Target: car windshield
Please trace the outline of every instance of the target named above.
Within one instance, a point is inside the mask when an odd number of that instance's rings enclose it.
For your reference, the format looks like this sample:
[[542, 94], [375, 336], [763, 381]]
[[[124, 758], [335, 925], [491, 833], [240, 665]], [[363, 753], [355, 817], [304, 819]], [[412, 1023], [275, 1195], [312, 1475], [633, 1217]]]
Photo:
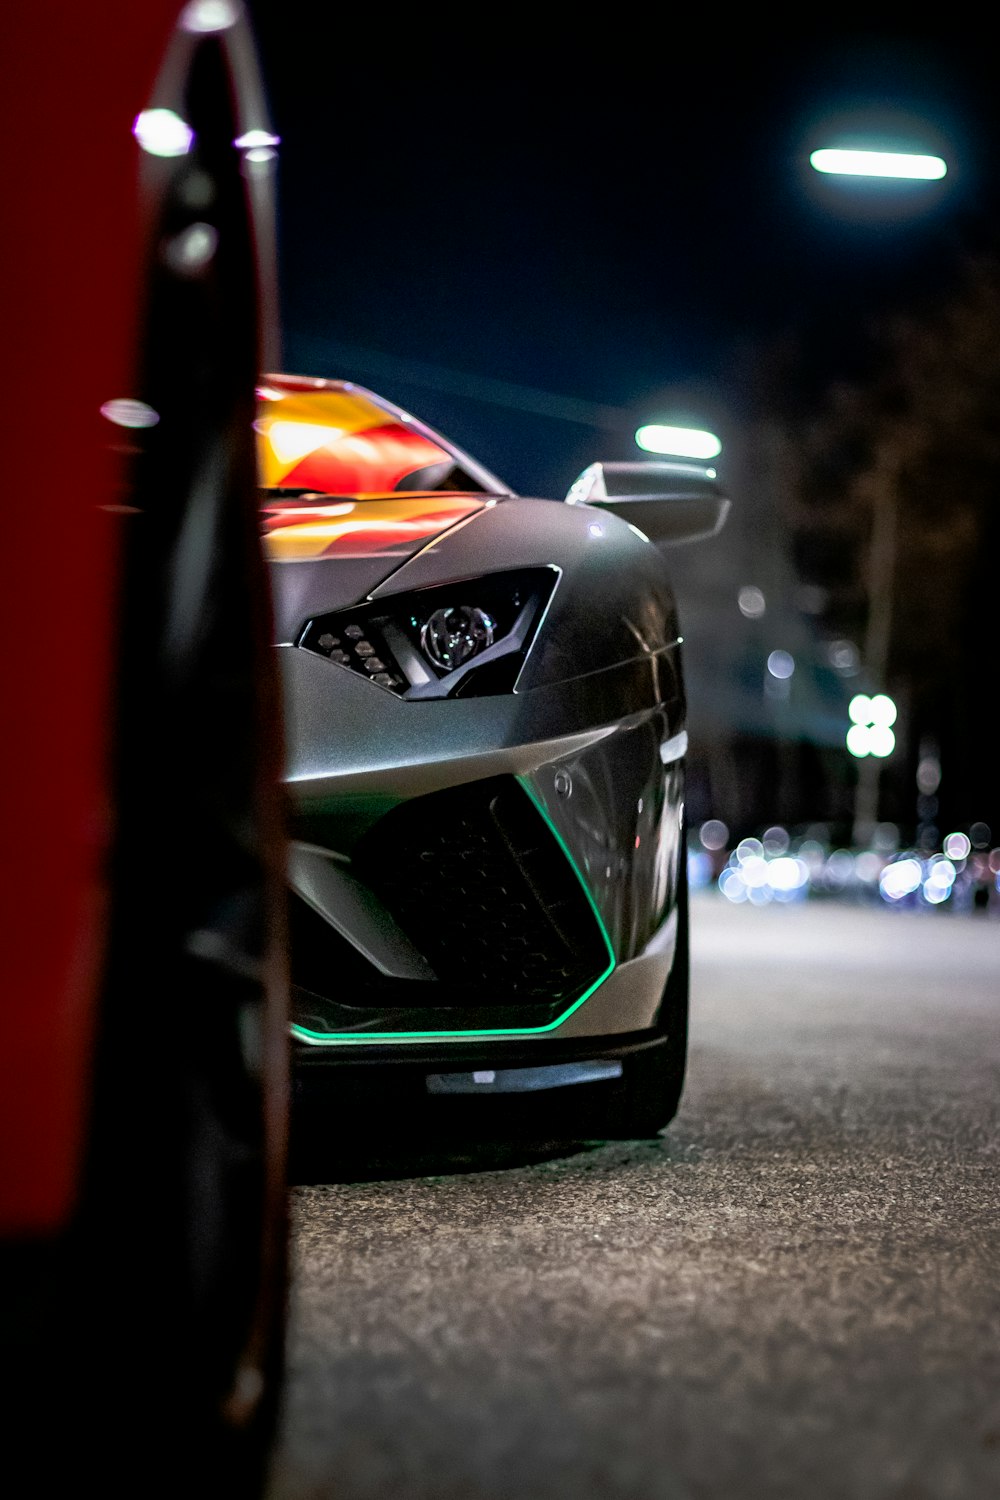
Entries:
[[258, 467], [262, 490], [269, 501], [294, 499], [306, 505], [336, 496], [374, 498], [408, 492], [511, 494], [509, 488], [471, 457], [431, 429], [369, 391], [349, 383], [284, 376], [267, 376], [257, 392]]

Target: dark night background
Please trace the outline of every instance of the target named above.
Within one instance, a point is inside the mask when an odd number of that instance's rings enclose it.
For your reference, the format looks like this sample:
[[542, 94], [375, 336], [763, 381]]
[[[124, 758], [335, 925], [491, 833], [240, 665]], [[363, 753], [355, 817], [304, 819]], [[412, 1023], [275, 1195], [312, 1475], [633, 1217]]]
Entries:
[[[992, 447], [1000, 279], [965, 320], [992, 333], [979, 355], [933, 362], [940, 388], [951, 390], [956, 359], [976, 398], [962, 428], [939, 424], [927, 381], [913, 394], [914, 345], [933, 344], [976, 264], [989, 283], [999, 240], [995, 164], [1000, 115], [989, 45], [949, 13], [950, 30], [732, 30], [711, 11], [679, 24], [627, 10], [601, 12], [599, 26], [548, 20], [543, 32], [503, 10], [421, 21], [382, 11], [346, 21], [335, 9], [258, 1], [252, 7], [280, 149], [279, 224], [285, 369], [367, 383], [446, 432], [523, 492], [559, 496], [593, 458], [639, 457], [631, 436], [640, 420], [682, 420], [717, 431], [725, 446], [718, 466], [735, 499], [730, 525], [716, 541], [672, 555], [687, 642], [692, 719], [692, 817], [718, 814], [745, 830], [774, 819], [849, 827], [857, 767], [843, 748], [847, 700], [854, 691], [890, 690], [900, 704], [897, 753], [883, 767], [881, 812], [913, 838], [920, 822], [999, 824], [991, 736], [998, 455]], [[935, 430], [900, 466], [892, 638], [884, 682], [830, 670], [830, 642], [863, 644], [869, 610], [864, 472], [886, 431]], [[808, 167], [808, 151], [867, 130], [870, 144], [940, 152], [950, 169], [941, 183], [870, 182], [821, 177]], [[797, 659], [790, 699], [768, 702], [762, 663], [777, 646]], [[915, 767], [928, 754], [941, 760], [940, 806], [916, 811]], [[769, 605], [762, 621], [744, 619], [735, 595], [747, 583], [762, 587]], [[912, 624], [940, 619], [915, 651]]]

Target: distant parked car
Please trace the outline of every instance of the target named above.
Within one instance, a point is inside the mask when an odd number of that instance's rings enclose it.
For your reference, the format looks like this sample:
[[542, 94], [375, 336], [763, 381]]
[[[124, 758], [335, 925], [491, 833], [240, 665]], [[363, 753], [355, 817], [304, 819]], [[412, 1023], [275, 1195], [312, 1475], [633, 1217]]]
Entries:
[[4, 539], [0, 554], [4, 725], [2, 941], [0, 945], [0, 1231], [4, 1269], [2, 1353], [8, 1396], [3, 1475], [9, 1492], [244, 1496], [260, 1488], [279, 1386], [284, 1314], [287, 1028], [280, 711], [258, 516], [252, 421], [260, 360], [270, 359], [274, 321], [270, 187], [273, 147], [246, 20], [235, 0], [110, 0], [86, 6], [40, 2], [12, 7], [4, 35], [4, 107], [12, 123], [4, 163]]
[[262, 381], [257, 424], [288, 738], [287, 777], [292, 806], [290, 942], [295, 1068], [315, 1092], [353, 1063], [385, 1068], [381, 1098], [407, 1073], [433, 1094], [551, 1091], [567, 1134], [646, 1136], [667, 1124], [678, 1106], [685, 1068], [688, 997], [688, 919], [684, 825], [685, 704], [680, 633], [666, 549], [719, 530], [728, 508], [712, 469], [684, 463], [594, 463], [562, 501], [523, 498], [452, 442], [367, 389], [344, 382], [274, 375]]

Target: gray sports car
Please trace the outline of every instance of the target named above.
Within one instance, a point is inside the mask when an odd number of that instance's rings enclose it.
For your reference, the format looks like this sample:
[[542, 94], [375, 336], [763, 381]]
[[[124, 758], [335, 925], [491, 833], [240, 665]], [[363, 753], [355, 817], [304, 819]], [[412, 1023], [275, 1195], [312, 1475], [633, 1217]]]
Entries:
[[364, 1063], [407, 1068], [431, 1094], [550, 1091], [568, 1135], [632, 1137], [653, 1134], [672, 1118], [681, 1095], [686, 1053], [688, 961], [684, 812], [685, 702], [677, 612], [663, 549], [717, 532], [728, 508], [712, 469], [689, 463], [594, 463], [560, 501], [522, 497], [442, 436], [368, 390], [349, 383], [276, 375], [263, 379], [256, 423], [287, 720], [287, 776], [292, 802], [290, 938], [296, 1068], [314, 1084], [330, 1067]]

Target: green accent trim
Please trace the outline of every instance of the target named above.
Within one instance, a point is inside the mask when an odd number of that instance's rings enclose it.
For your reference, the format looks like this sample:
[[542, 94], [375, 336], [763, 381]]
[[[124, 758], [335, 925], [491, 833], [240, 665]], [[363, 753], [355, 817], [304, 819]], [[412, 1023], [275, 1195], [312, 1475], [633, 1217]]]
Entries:
[[475, 1040], [483, 1038], [531, 1036], [554, 1031], [585, 1003], [610, 976], [617, 964], [608, 932], [586, 883], [564, 839], [552, 821], [544, 805], [524, 777], [516, 777], [519, 783], [547, 826], [579, 882], [597, 922], [608, 953], [608, 967], [594, 983], [555, 1020], [537, 1027], [504, 1028], [456, 1031], [427, 1031], [376, 1033], [317, 1033], [295, 1024], [291, 1024], [292, 1035], [315, 1045], [372, 1045], [387, 1042], [400, 1043], [430, 1040]]

